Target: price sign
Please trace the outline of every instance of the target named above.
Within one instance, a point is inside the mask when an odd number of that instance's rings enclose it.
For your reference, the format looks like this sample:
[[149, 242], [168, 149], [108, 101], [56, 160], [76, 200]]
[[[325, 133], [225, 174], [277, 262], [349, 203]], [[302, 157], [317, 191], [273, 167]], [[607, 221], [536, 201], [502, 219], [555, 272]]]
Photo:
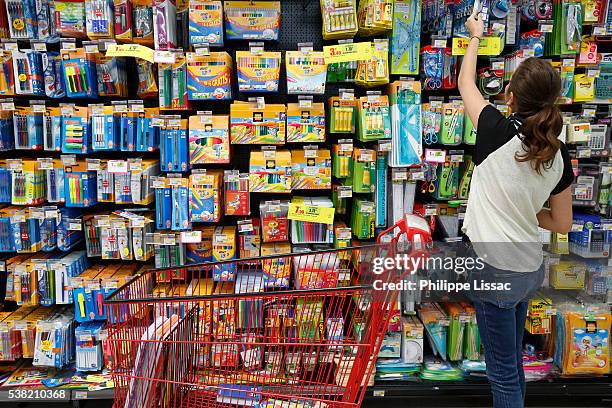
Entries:
[[123, 160], [110, 160], [109, 159], [107, 168], [109, 173], [116, 173], [123, 174], [128, 173], [128, 162]]
[[369, 60], [372, 56], [372, 46], [371, 42], [361, 42], [355, 43], [341, 44], [323, 47], [325, 63], [327, 64], [341, 62], [346, 62], [364, 60]]
[[287, 219], [299, 221], [321, 223], [331, 225], [333, 222], [335, 211], [334, 207], [330, 208], [318, 206], [307, 205], [300, 203], [290, 202]]
[[[502, 50], [501, 37], [483, 37], [479, 42], [478, 51], [478, 55], [483, 55], [496, 56], [500, 54]], [[470, 40], [466, 38], [458, 38], [454, 37], [452, 43], [452, 55], [465, 55]]]
[[114, 44], [110, 44], [107, 49], [106, 56], [115, 57], [134, 57], [143, 59], [153, 63], [155, 61], [154, 56], [155, 52], [152, 49], [142, 45], [136, 44], [124, 44], [120, 45]]

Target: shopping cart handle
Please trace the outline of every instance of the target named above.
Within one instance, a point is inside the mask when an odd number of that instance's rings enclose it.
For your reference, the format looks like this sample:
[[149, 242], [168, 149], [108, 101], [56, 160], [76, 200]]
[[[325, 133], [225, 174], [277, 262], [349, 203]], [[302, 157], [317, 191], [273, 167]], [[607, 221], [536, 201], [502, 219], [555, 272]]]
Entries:
[[423, 217], [413, 214], [406, 214], [403, 218], [392, 226], [380, 233], [377, 239], [377, 242], [382, 242], [382, 238], [393, 231], [397, 228], [400, 231], [393, 237], [391, 241], [397, 241], [400, 236], [405, 235], [407, 240], [413, 244], [413, 250], [426, 250], [429, 245], [432, 244], [431, 231], [429, 224]]

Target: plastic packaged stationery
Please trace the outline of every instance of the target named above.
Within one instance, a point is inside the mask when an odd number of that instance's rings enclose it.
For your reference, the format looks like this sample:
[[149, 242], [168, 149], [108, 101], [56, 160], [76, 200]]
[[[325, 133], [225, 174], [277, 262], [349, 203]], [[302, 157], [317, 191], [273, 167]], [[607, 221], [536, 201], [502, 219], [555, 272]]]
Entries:
[[223, 9], [221, 1], [196, 0], [189, 2], [189, 41], [191, 45], [202, 43], [207, 43], [211, 46], [223, 46]]

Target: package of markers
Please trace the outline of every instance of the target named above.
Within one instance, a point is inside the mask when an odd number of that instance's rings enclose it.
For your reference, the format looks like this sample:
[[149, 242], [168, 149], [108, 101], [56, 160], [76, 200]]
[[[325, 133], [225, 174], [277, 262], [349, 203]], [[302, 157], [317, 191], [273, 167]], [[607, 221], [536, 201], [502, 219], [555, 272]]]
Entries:
[[226, 164], [230, 162], [229, 121], [228, 116], [222, 115], [198, 115], [189, 117], [189, 149], [190, 163], [193, 165], [197, 164], [220, 163]]
[[114, 21], [113, 0], [85, 0], [85, 10], [86, 32], [90, 40], [108, 38], [114, 38]]
[[176, 59], [174, 63], [162, 63], [158, 64], [159, 104], [160, 110], [185, 110], [189, 109], [188, 95], [187, 90], [187, 61], [183, 53], [175, 53]]
[[33, 39], [37, 38], [37, 26], [36, 5], [34, 0], [7, 0], [5, 2], [8, 20], [8, 24], [10, 33], [10, 38], [17, 39]]
[[114, 0], [114, 10], [113, 15], [115, 39], [121, 42], [132, 42], [132, 17], [133, 15], [132, 6], [134, 2], [129, 0]]
[[45, 95], [43, 67], [42, 53], [30, 49], [21, 51], [13, 50], [13, 68], [16, 94], [21, 95]]
[[314, 52], [301, 50], [303, 51], [286, 51], [286, 58], [287, 90], [288, 94], [324, 94], [327, 74], [327, 66], [325, 63], [323, 52]]
[[156, 67], [157, 66], [152, 63], [143, 59], [135, 58], [138, 78], [137, 97], [144, 99], [155, 98], [158, 94]]
[[279, 78], [280, 74], [281, 52], [245, 51], [236, 51], [236, 68], [238, 80], [238, 87], [240, 92], [263, 92], [267, 93], [274, 92], [278, 92]]
[[95, 54], [96, 58], [95, 59], [97, 79], [98, 96], [113, 97], [127, 97], [128, 90], [127, 85], [128, 81], [127, 76], [127, 72], [126, 59], [119, 57], [110, 57], [101, 52]]
[[288, 217], [289, 201], [285, 200], [280, 201], [277, 200], [273, 201], [267, 201], [260, 203], [260, 214], [262, 230], [262, 240], [264, 243], [273, 242], [280, 242], [287, 241], [289, 236], [289, 224]]
[[223, 9], [221, 1], [199, 0], [193, 0], [189, 2], [189, 43], [192, 45], [202, 43], [207, 43], [211, 46], [223, 46]]
[[44, 89], [46, 97], [55, 98], [62, 98], [66, 96], [66, 92], [63, 80], [62, 71], [62, 64], [59, 52], [49, 51], [42, 54], [42, 65], [44, 80]]
[[161, 167], [162, 171], [175, 172], [185, 172], [190, 169], [188, 139], [188, 121], [179, 117], [166, 118], [161, 130], [161, 147], [160, 151], [161, 159]]
[[153, 0], [154, 30], [154, 46], [156, 50], [169, 50], [177, 48], [177, 8], [174, 0]]
[[[307, 243], [316, 244], [329, 244], [333, 243], [333, 225], [315, 222], [310, 222], [295, 220], [291, 220], [291, 242], [294, 244], [303, 244]], [[304, 197], [294, 196], [291, 203], [307, 205], [311, 207], [322, 208], [333, 208], [333, 202], [327, 197]], [[327, 266], [333, 269], [332, 264]]]
[[12, 51], [6, 50], [0, 50], [0, 95], [5, 96], [10, 96], [15, 95], [15, 83], [13, 66], [13, 62], [12, 60], [13, 56]]
[[97, 87], [97, 80], [95, 59], [95, 53], [88, 52], [82, 47], [77, 49], [63, 49], [60, 51], [62, 60], [62, 67], [63, 77], [67, 92], [67, 96], [73, 98], [94, 98], [98, 96]]
[[352, 93], [345, 92], [338, 97], [331, 97], [329, 100], [330, 109], [329, 118], [329, 129], [330, 133], [354, 133], [356, 128], [356, 123], [357, 101]]
[[268, 104], [258, 107], [253, 103], [237, 101], [230, 106], [230, 139], [232, 144], [284, 144], [286, 135], [286, 106], [279, 104]]
[[83, 0], [54, 0], [54, 17], [57, 33], [63, 37], [74, 38], [87, 38], [85, 16], [85, 4]]
[[66, 207], [88, 207], [97, 204], [96, 174], [92, 171], [87, 171], [87, 166], [85, 162], [77, 162], [77, 164], [65, 166], [65, 173], [64, 177], [65, 183], [64, 188], [66, 199]]
[[372, 94], [359, 98], [358, 107], [358, 113], [359, 123], [357, 136], [359, 140], [364, 141], [376, 140], [384, 138], [391, 138], [391, 122], [389, 100], [387, 95]]
[[132, 41], [135, 43], [151, 47], [154, 45], [154, 30], [153, 26], [154, 22], [153, 4], [153, 0], [132, 0], [132, 22], [133, 26], [132, 31]]
[[287, 108], [287, 143], [317, 142], [325, 142], [325, 107], [323, 103], [309, 103], [308, 106], [301, 103], [288, 103]]
[[226, 1], [224, 5], [225, 7], [225, 26], [227, 39], [234, 40], [278, 40], [279, 34], [281, 11], [281, 1]]
[[240, 173], [236, 170], [226, 170], [224, 174], [224, 194], [225, 214], [227, 215], [246, 216], [250, 214], [249, 185], [249, 173]]
[[332, 163], [329, 149], [318, 149], [316, 145], [312, 146], [306, 146], [302, 149], [295, 149], [291, 151], [292, 163], [292, 190], [315, 189], [331, 189], [331, 167]]
[[20, 107], [13, 112], [13, 124], [15, 139], [15, 148], [25, 150], [42, 150], [43, 146], [43, 128], [44, 106], [43, 107], [43, 112], [33, 110], [33, 106], [27, 107]]
[[218, 222], [222, 214], [222, 204], [221, 206], [223, 170], [210, 170], [202, 172], [200, 171], [196, 173], [195, 169], [189, 179], [190, 197], [190, 209], [192, 222]]
[[187, 52], [187, 91], [189, 100], [226, 100], [232, 98], [232, 60], [227, 52], [213, 52], [206, 55], [198, 55], [198, 52]]
[[251, 151], [249, 166], [249, 186], [250, 192], [290, 192], [292, 181], [291, 155], [290, 151], [284, 150], [277, 151], [275, 150], [264, 150], [260, 151]]
[[62, 117], [62, 152], [70, 154], [86, 154], [91, 151], [89, 117], [89, 111], [87, 107], [80, 107], [72, 106], [72, 113], [64, 114]]
[[107, 106], [99, 104], [89, 104], [89, 119], [91, 131], [92, 151], [113, 151], [118, 149], [118, 137], [119, 133], [117, 123], [116, 123], [113, 111], [113, 106]]
[[320, 0], [321, 9], [321, 13], [323, 20], [322, 33], [325, 40], [334, 39], [350, 38], [354, 37], [358, 30], [357, 19], [357, 0]]

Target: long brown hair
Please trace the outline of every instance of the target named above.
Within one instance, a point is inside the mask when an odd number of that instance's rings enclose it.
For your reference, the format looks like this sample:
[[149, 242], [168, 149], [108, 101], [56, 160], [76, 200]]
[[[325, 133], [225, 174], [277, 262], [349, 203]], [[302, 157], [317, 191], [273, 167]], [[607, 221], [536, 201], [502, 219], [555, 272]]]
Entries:
[[560, 94], [561, 84], [559, 73], [547, 61], [532, 57], [522, 62], [515, 71], [507, 88], [507, 92], [512, 92], [513, 98], [513, 105], [516, 111], [522, 118], [522, 123], [520, 130], [523, 136], [524, 153], [515, 155], [516, 160], [522, 162], [531, 162], [536, 173], [541, 174], [543, 170], [550, 168], [556, 154], [560, 147], [559, 135], [562, 129], [562, 118], [560, 112], [555, 103]]

